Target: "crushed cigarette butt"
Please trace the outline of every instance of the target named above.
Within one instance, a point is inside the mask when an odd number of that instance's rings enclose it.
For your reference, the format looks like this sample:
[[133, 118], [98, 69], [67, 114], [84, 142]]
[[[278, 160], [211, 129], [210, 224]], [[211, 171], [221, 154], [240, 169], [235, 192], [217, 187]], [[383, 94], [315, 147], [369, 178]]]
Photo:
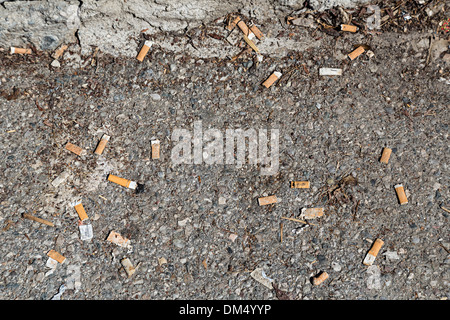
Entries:
[[293, 188], [310, 188], [310, 182], [308, 181], [291, 181], [290, 185], [292, 189]]
[[83, 149], [69, 142], [68, 142], [65, 147], [65, 149], [70, 151], [78, 155], [79, 157], [83, 153]]
[[357, 33], [358, 27], [351, 25], [341, 24], [341, 31], [346, 31], [355, 33], [356, 31]]
[[313, 284], [317, 286], [324, 282], [329, 276], [327, 272], [324, 271], [317, 275], [312, 279]]
[[278, 201], [276, 196], [275, 195], [271, 195], [273, 196], [270, 196], [258, 198], [258, 202], [260, 206], [272, 204], [277, 202]]
[[153, 140], [151, 141], [152, 155], [152, 159], [159, 159], [160, 157], [160, 141], [158, 140]]
[[114, 231], [111, 231], [107, 238], [107, 240], [119, 246], [124, 247], [128, 247], [130, 244], [130, 240], [123, 237], [118, 233]]
[[67, 259], [59, 253], [52, 249], [47, 254], [49, 257], [53, 259], [62, 264]]
[[52, 56], [55, 59], [59, 59], [57, 58], [61, 57], [64, 52], [68, 47], [68, 45], [62, 45], [56, 50], [55, 51]]
[[300, 216], [300, 218], [307, 219], [315, 219], [315, 218], [323, 216], [324, 210], [324, 208], [302, 208]]
[[253, 24], [250, 28], [250, 31], [260, 40], [262, 40], [264, 37], [263, 33], [259, 30], [259, 28], [255, 27], [257, 26]]

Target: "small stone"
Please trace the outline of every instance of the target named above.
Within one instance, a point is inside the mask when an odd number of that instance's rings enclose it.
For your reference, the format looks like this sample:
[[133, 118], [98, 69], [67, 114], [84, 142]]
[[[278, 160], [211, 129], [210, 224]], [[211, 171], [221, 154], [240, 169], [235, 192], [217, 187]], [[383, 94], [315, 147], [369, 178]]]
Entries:
[[150, 94], [150, 98], [154, 101], [159, 101], [161, 100], [161, 96], [158, 94]]
[[185, 244], [185, 242], [181, 239], [175, 239], [173, 242], [174, 246], [180, 249], [184, 248]]
[[53, 62], [51, 64], [52, 67], [59, 68], [60, 66], [60, 62], [57, 60], [53, 60]]

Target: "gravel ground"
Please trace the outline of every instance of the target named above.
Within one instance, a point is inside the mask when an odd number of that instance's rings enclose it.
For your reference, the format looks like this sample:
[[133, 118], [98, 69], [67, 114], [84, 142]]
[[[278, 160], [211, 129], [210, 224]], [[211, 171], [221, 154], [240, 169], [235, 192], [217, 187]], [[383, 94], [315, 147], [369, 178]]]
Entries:
[[[0, 163], [0, 223], [1, 231], [0, 299], [51, 300], [65, 284], [62, 300], [135, 299], [253, 299], [271, 300], [284, 298], [304, 300], [331, 299], [415, 299], [428, 300], [449, 299], [449, 236], [448, 228], [449, 190], [449, 66], [442, 53], [427, 63], [428, 46], [419, 41], [429, 37], [423, 30], [362, 35], [345, 34], [339, 37], [317, 31], [305, 31], [301, 36], [322, 37], [322, 46], [290, 52], [283, 57], [266, 56], [257, 67], [249, 53], [235, 59], [205, 58], [153, 48], [141, 64], [135, 59], [115, 58], [99, 52], [95, 58], [78, 56], [75, 44], [65, 53], [59, 68], [49, 66], [54, 59], [43, 53], [19, 56], [0, 51], [1, 74]], [[279, 169], [276, 175], [261, 175], [259, 165], [173, 164], [171, 134], [177, 127], [193, 131], [193, 122], [201, 120], [203, 129], [279, 129]], [[94, 232], [93, 240], [80, 241], [79, 218], [71, 203], [81, 198]], [[352, 50], [356, 40], [372, 41], [374, 57], [364, 54], [351, 62], [345, 55]], [[106, 181], [110, 173], [145, 184], [144, 191], [139, 193]], [[305, 224], [280, 218], [298, 218], [302, 208], [324, 207], [324, 215]], [[377, 237], [385, 242], [371, 268], [361, 263]], [[268, 289], [249, 274], [260, 267], [278, 289]], [[47, 268], [48, 252], [53, 249], [67, 258], [54, 269]], [[124, 248], [106, 240], [112, 230], [129, 239], [131, 247]], [[286, 75], [268, 89], [260, 84], [276, 69]], [[103, 133], [112, 136], [102, 156], [92, 153]], [[325, 77], [317, 75], [320, 67], [343, 68], [343, 76]], [[394, 188], [395, 184], [404, 184], [409, 204], [400, 205]], [[151, 159], [151, 139], [161, 140], [161, 159]], [[275, 194], [281, 201], [273, 205], [259, 206], [257, 198]], [[63, 148], [68, 141], [81, 147], [87, 152], [80, 157]], [[128, 257], [137, 271], [129, 278], [120, 261]], [[310, 189], [290, 189], [292, 180], [310, 180]], [[24, 212], [55, 223], [53, 227], [23, 218]], [[393, 149], [388, 165], [379, 161], [384, 146]], [[310, 280], [324, 270], [330, 277], [315, 287]], [[51, 182], [65, 171], [70, 175], [58, 187]]]

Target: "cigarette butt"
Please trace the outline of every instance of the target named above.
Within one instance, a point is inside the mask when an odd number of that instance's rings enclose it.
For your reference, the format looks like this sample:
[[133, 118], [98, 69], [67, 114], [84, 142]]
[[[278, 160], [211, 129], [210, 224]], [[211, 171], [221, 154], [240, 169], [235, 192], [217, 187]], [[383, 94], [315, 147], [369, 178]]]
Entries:
[[277, 202], [277, 197], [275, 195], [271, 195], [273, 196], [262, 197], [258, 199], [258, 201], [260, 206], [272, 204]]
[[399, 185], [395, 185], [394, 187], [396, 191], [399, 201], [401, 205], [407, 204], [408, 202], [404, 189], [404, 188], [402, 184], [397, 184]]
[[88, 217], [84, 208], [81, 202], [81, 201], [74, 203], [73, 205], [75, 209], [78, 214], [81, 221], [88, 219]]
[[121, 260], [121, 263], [125, 270], [128, 275], [128, 277], [130, 277], [135, 273], [136, 269], [132, 264], [130, 260], [127, 258], [125, 258]]
[[356, 32], [358, 28], [355, 26], [351, 25], [341, 24], [341, 31], [346, 31], [355, 33]]
[[301, 210], [301, 214], [300, 217], [304, 219], [315, 219], [315, 218], [323, 216], [324, 212], [324, 208], [304, 208]]
[[151, 140], [152, 154], [152, 159], [159, 159], [160, 157], [160, 141], [158, 140], [153, 140], [152, 142]]
[[313, 284], [317, 286], [324, 282], [329, 276], [327, 272], [323, 271], [318, 275], [314, 277], [313, 278]]
[[127, 247], [129, 244], [130, 240], [123, 237], [118, 233], [114, 231], [111, 231], [107, 238], [107, 240], [118, 245], [122, 247]]
[[319, 75], [324, 76], [333, 76], [337, 75], [338, 76], [342, 75], [342, 69], [334, 68], [320, 68], [319, 71]]
[[227, 29], [230, 31], [234, 29], [237, 24], [241, 19], [240, 17], [236, 17], [228, 26]]
[[254, 37], [254, 35], [251, 31], [249, 35], [250, 36], [243, 35], [243, 37], [247, 44], [257, 53], [259, 53], [259, 50], [255, 44], [255, 43], [250, 39]]
[[389, 160], [390, 156], [392, 152], [392, 149], [388, 148], [384, 148], [382, 154], [380, 161], [381, 162], [387, 164]]
[[66, 258], [59, 253], [52, 249], [47, 254], [49, 257], [57, 261], [62, 264], [64, 262]]
[[127, 188], [134, 189], [136, 188], [137, 184], [136, 182], [123, 178], [110, 174], [108, 176], [108, 181], [110, 181], [120, 185]]
[[79, 157], [82, 153], [83, 151], [83, 149], [69, 142], [68, 142], [65, 147], [65, 149], [66, 149], [78, 155]]
[[105, 134], [104, 134], [101, 139], [97, 146], [95, 151], [94, 152], [99, 155], [101, 155], [103, 152], [110, 138], [111, 137]]
[[250, 31], [260, 40], [264, 37], [263, 33], [259, 30], [260, 29], [255, 26], [257, 25], [253, 25], [250, 27]]
[[359, 47], [349, 54], [348, 53], [348, 57], [352, 60], [353, 60], [364, 52], [366, 50], [361, 46]]
[[250, 30], [247, 25], [246, 25], [244, 21], [240, 20], [237, 24], [237, 26], [241, 29], [244, 34], [244, 35], [248, 36], [249, 34], [249, 30]]
[[56, 50], [55, 51], [52, 57], [55, 59], [58, 59], [64, 52], [68, 47], [68, 45], [62, 45], [61, 47]]
[[49, 226], [54, 227], [54, 225], [53, 223], [43, 219], [33, 216], [29, 214], [24, 213], [23, 216], [23, 218], [30, 220], [32, 220]]
[[363, 262], [364, 265], [371, 266], [375, 260], [375, 259], [379, 252], [381, 248], [381, 247], [384, 243], [384, 241], [380, 239], [376, 239], [371, 248], [367, 254]]
[[310, 188], [310, 182], [308, 181], [291, 181], [291, 188]]
[[137, 57], [137, 60], [141, 61], [141, 63], [148, 52], [153, 43], [152, 42], [147, 40], [147, 41], [144, 42], [144, 44], [141, 49]]
[[30, 49], [21, 48], [11, 47], [11, 54], [31, 54], [32, 52], [32, 50]]
[[263, 85], [267, 88], [269, 88], [276, 80], [280, 78], [282, 74], [279, 72], [275, 71], [272, 75], [270, 75], [268, 79], [264, 81]]

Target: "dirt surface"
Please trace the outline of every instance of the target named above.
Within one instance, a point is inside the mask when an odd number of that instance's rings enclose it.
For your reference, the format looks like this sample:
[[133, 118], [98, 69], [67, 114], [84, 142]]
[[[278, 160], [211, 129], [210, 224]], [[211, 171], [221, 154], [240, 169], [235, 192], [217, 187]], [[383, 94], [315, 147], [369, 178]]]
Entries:
[[[301, 299], [449, 299], [449, 125], [450, 79], [447, 47], [438, 46], [437, 40], [448, 40], [448, 34], [416, 23], [409, 28], [390, 26], [380, 31], [349, 33], [288, 25], [285, 38], [321, 39], [320, 46], [286, 53], [284, 57], [265, 56], [257, 66], [253, 53], [245, 53], [237, 58], [203, 58], [154, 47], [141, 64], [137, 59], [109, 57], [104, 51], [84, 58], [69, 48], [57, 68], [49, 54], [15, 55], [0, 51], [1, 85], [0, 158], [0, 257], [0, 299], [52, 299], [65, 284], [61, 299]], [[259, 165], [174, 164], [171, 157], [173, 131], [179, 127], [193, 132], [194, 121], [201, 121], [204, 130], [210, 127], [224, 132], [230, 128], [279, 130], [279, 169], [276, 175], [261, 175]], [[81, 199], [93, 229], [93, 240], [80, 241], [79, 218], [71, 203]], [[106, 180], [109, 173], [146, 185], [139, 194]], [[281, 218], [300, 218], [301, 208], [324, 207], [324, 216], [302, 223]], [[385, 241], [371, 268], [361, 263], [377, 237]], [[260, 267], [277, 287], [270, 290], [250, 275]], [[48, 253], [52, 248], [67, 259], [53, 270], [47, 267]], [[130, 240], [131, 247], [123, 248], [106, 239], [113, 230]], [[358, 44], [368, 45], [374, 56], [364, 53], [352, 61], [346, 56]], [[101, 157], [93, 153], [103, 133], [112, 136]], [[342, 76], [318, 76], [321, 67], [342, 68]], [[151, 158], [151, 143], [155, 138], [161, 141], [161, 159]], [[82, 147], [87, 153], [79, 157], [65, 149], [67, 141]], [[276, 194], [280, 202], [260, 207], [257, 198]], [[400, 206], [394, 186], [404, 185], [408, 203]], [[284, 75], [268, 89], [261, 85], [276, 70]], [[129, 278], [120, 261], [127, 257], [137, 269]], [[24, 212], [52, 222], [53, 227], [23, 218]], [[289, 181], [310, 181], [310, 189], [292, 189]], [[324, 270], [329, 276], [321, 285], [312, 285], [312, 278]], [[379, 162], [384, 146], [393, 149], [388, 164]], [[66, 170], [68, 178], [56, 187], [51, 183]], [[437, 47], [430, 51], [430, 37]]]

